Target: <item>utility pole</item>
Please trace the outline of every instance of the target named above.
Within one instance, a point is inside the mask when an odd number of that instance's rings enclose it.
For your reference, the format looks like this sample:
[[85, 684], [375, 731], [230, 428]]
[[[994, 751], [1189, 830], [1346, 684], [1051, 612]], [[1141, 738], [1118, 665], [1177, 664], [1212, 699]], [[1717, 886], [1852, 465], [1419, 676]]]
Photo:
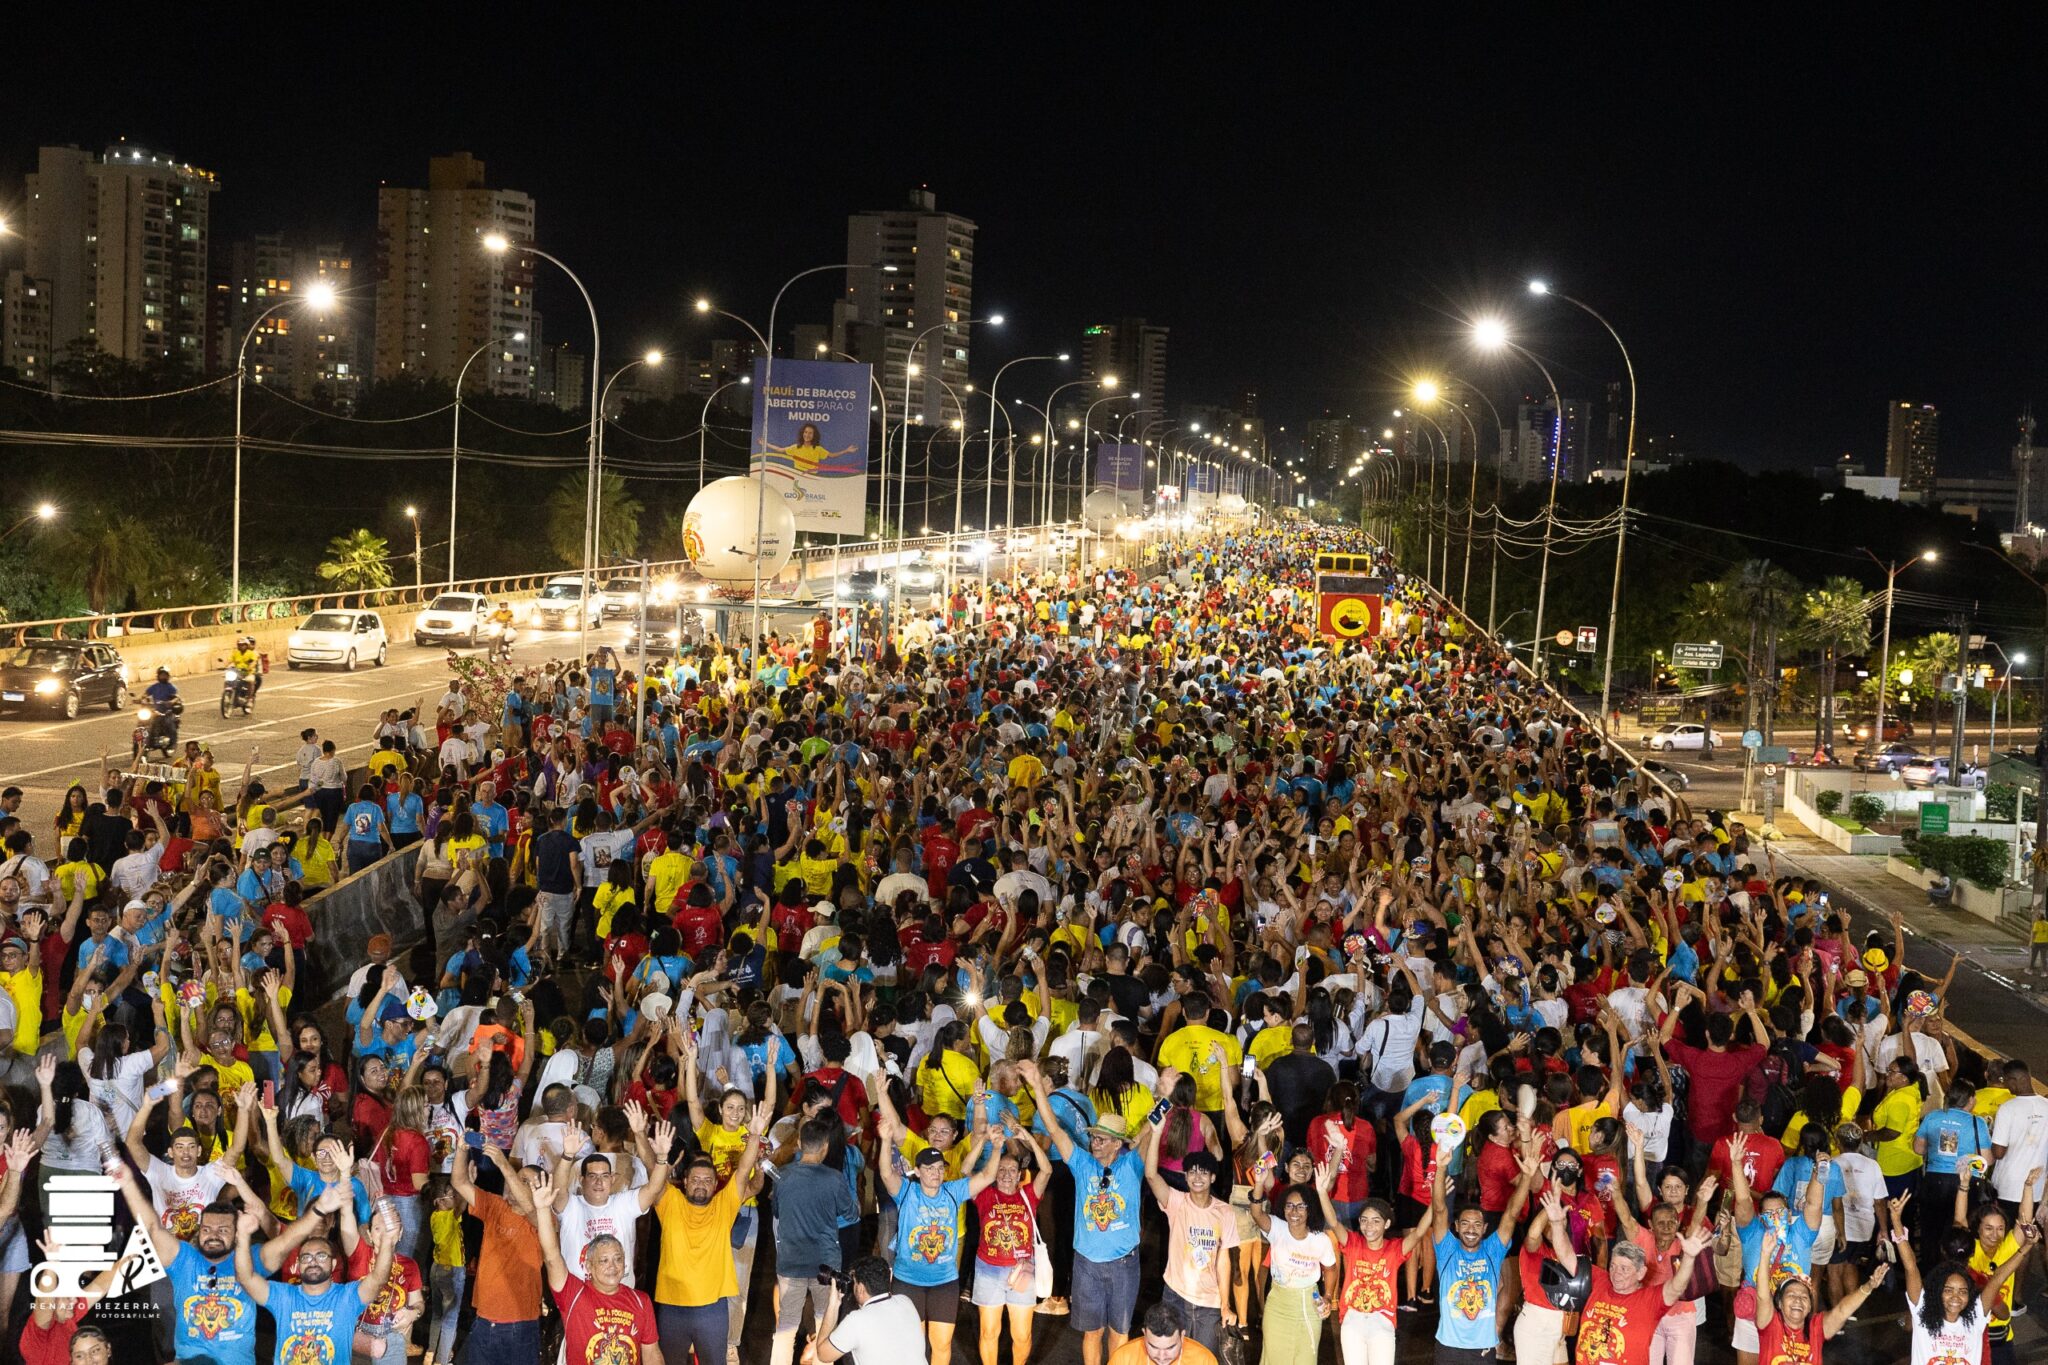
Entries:
[[[1966, 610], [1960, 617], [1958, 643], [1958, 660], [1952, 720], [1951, 755], [1949, 778], [1950, 784], [1961, 784], [1965, 726], [1967, 707], [1969, 658], [1971, 650], [1970, 611]], [[1974, 610], [1974, 601], [1970, 610]]]

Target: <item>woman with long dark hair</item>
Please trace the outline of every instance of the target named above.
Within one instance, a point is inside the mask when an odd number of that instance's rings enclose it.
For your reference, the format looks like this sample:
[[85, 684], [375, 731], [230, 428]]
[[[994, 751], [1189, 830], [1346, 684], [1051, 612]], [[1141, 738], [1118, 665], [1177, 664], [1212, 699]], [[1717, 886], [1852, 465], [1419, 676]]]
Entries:
[[105, 1162], [118, 1159], [115, 1135], [111, 1132], [98, 1105], [93, 1102], [85, 1073], [75, 1061], [59, 1062], [53, 1054], [45, 1053], [38, 1059], [35, 1072], [41, 1097], [37, 1133], [42, 1145], [37, 1188], [39, 1208], [46, 1221], [49, 1213], [49, 1190], [56, 1176], [102, 1175]]

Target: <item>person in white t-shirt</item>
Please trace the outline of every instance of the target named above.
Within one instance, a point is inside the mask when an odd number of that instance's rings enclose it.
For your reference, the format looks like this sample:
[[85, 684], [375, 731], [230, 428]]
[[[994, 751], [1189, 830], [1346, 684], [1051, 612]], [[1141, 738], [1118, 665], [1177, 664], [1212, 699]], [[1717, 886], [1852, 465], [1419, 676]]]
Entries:
[[868, 1255], [857, 1258], [849, 1270], [854, 1306], [824, 1337], [814, 1340], [804, 1355], [805, 1365], [827, 1365], [850, 1356], [855, 1365], [901, 1365], [926, 1359], [926, 1330], [914, 1304], [903, 1296], [891, 1292], [891, 1269], [879, 1256]]
[[[644, 1109], [635, 1104], [627, 1106], [628, 1121], [650, 1175], [638, 1190], [620, 1189], [613, 1156], [593, 1151], [583, 1156], [589, 1140], [580, 1130], [568, 1129], [562, 1137], [562, 1158], [555, 1171], [556, 1210], [559, 1217], [562, 1254], [574, 1274], [584, 1274], [585, 1255], [591, 1241], [602, 1234], [617, 1237], [623, 1246], [634, 1246], [638, 1219], [651, 1209], [669, 1184], [670, 1168], [666, 1155], [673, 1142], [673, 1128], [665, 1121], [655, 1124], [650, 1140]], [[634, 1267], [628, 1262], [624, 1283], [634, 1286]], [[572, 1179], [571, 1167], [581, 1158], [581, 1179]]]
[[146, 1099], [127, 1131], [127, 1148], [150, 1185], [152, 1205], [163, 1228], [184, 1240], [197, 1236], [201, 1213], [227, 1183], [224, 1172], [217, 1163], [201, 1166], [202, 1147], [197, 1133], [190, 1126], [181, 1126], [170, 1136], [168, 1161], [149, 1153], [142, 1143], [142, 1131], [154, 1102]]
[[[2022, 1201], [2028, 1172], [2048, 1168], [2048, 1099], [2037, 1094], [2027, 1064], [2015, 1059], [2005, 1066], [2005, 1084], [2015, 1095], [1998, 1109], [1992, 1125], [1992, 1154], [1996, 1161], [1988, 1180], [2011, 1221]], [[2033, 1191], [2037, 1204], [2048, 1200], [2048, 1174], [2044, 1174]]]

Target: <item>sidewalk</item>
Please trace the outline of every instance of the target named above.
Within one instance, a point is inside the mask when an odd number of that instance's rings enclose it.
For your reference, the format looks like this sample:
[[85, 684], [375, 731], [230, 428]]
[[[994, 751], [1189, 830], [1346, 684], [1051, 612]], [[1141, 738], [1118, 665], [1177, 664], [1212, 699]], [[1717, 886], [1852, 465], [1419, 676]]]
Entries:
[[[1977, 1041], [1989, 1053], [2024, 1058], [2037, 1075], [2048, 1075], [2048, 1042], [2041, 1027], [2048, 1022], [2048, 980], [2026, 977], [2029, 945], [2010, 930], [1963, 911], [1940, 910], [1929, 905], [1922, 890], [1887, 873], [1884, 855], [1849, 855], [1812, 835], [1797, 820], [1780, 810], [1773, 821], [1784, 836], [1769, 845], [1781, 871], [1820, 879], [1833, 892], [1837, 906], [1850, 912], [1853, 931], [1859, 935], [1873, 928], [1889, 932], [1890, 914], [1900, 912], [1908, 934], [1907, 966], [1938, 982], [1953, 957], [1963, 959], [1949, 998], [1948, 1018], [1957, 1032]], [[1759, 816], [1750, 812], [1739, 817], [1751, 829], [1759, 828]]]

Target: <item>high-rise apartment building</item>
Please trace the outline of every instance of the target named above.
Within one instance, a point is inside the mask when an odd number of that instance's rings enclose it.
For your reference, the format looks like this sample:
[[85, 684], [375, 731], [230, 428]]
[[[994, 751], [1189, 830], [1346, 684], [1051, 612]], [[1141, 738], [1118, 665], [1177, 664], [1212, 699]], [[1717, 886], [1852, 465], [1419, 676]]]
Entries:
[[162, 154], [121, 143], [97, 157], [76, 147], [44, 147], [39, 152], [37, 169], [26, 176], [23, 217], [24, 260], [5, 280], [5, 325], [7, 362], [25, 377], [47, 378], [49, 361], [72, 349], [92, 349], [135, 363], [174, 363], [199, 372], [206, 364], [210, 201], [219, 184], [213, 174]]
[[1305, 448], [1309, 472], [1320, 475], [1335, 471], [1340, 473], [1369, 448], [1369, 433], [1361, 424], [1348, 415], [1313, 419], [1306, 425]]
[[[906, 416], [936, 426], [955, 415], [941, 382], [960, 395], [969, 379], [975, 222], [937, 209], [934, 192], [919, 187], [903, 208], [854, 214], [848, 218], [845, 294], [834, 305], [829, 350], [849, 354], [875, 366], [894, 421], [903, 402], [908, 365], [917, 364], [921, 373], [912, 379]], [[814, 342], [810, 352], [796, 351], [799, 359], [816, 359]], [[917, 346], [917, 337], [934, 327], [940, 327]]]
[[1563, 424], [1558, 423], [1556, 405], [1547, 397], [1540, 400], [1527, 398], [1518, 406], [1515, 441], [1503, 468], [1504, 477], [1519, 482], [1550, 482], [1555, 462], [1558, 483], [1584, 482], [1589, 475], [1588, 450], [1589, 405], [1580, 400], [1563, 399]]
[[[217, 257], [211, 296], [207, 369], [212, 372], [232, 370], [240, 353], [247, 362], [249, 383], [278, 389], [300, 400], [332, 403], [339, 411], [352, 412], [367, 374], [359, 352], [368, 329], [369, 298], [350, 298], [354, 262], [340, 243], [294, 246], [274, 232], [229, 244]], [[336, 307], [320, 315], [293, 306], [269, 310], [318, 284], [329, 286], [341, 300]]]
[[1899, 478], [1902, 495], [1932, 496], [1936, 479], [1939, 426], [1938, 412], [1934, 405], [1898, 401], [1888, 404], [1885, 477]]
[[1122, 390], [1140, 394], [1134, 404], [1117, 404], [1118, 415], [1137, 414], [1129, 426], [1138, 431], [1158, 420], [1165, 413], [1168, 390], [1167, 357], [1168, 327], [1150, 324], [1145, 318], [1125, 318], [1110, 322], [1094, 324], [1084, 328], [1081, 350], [1082, 377], [1098, 380], [1107, 375], [1116, 375]]
[[[535, 258], [516, 247], [535, 238], [535, 205], [529, 194], [487, 186], [484, 163], [466, 152], [430, 159], [426, 189], [380, 186], [378, 205], [378, 268], [373, 373], [380, 382], [409, 375], [455, 382], [469, 356], [488, 345], [513, 358], [492, 360], [480, 376], [474, 366], [464, 386], [512, 397], [531, 397], [535, 389], [532, 358]], [[498, 254], [483, 249], [483, 237], [500, 232], [516, 246]]]

